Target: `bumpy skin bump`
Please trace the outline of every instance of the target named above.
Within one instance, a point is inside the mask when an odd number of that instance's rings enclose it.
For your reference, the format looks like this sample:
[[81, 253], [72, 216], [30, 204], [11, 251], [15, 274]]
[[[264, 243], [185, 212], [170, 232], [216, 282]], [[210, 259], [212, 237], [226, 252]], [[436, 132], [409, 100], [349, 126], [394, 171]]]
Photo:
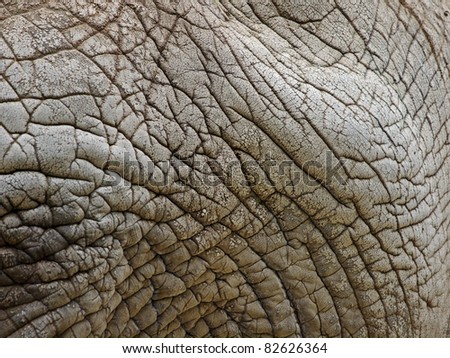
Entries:
[[[113, 1], [108, 7], [85, 1], [7, 1], [0, 3], [0, 336], [191, 337], [396, 336], [444, 336], [448, 334], [450, 305], [450, 155], [449, 1], [388, 0], [280, 1], [233, 0], [171, 1]], [[151, 180], [142, 176], [144, 163], [155, 165]], [[273, 169], [286, 162], [282, 172]]]

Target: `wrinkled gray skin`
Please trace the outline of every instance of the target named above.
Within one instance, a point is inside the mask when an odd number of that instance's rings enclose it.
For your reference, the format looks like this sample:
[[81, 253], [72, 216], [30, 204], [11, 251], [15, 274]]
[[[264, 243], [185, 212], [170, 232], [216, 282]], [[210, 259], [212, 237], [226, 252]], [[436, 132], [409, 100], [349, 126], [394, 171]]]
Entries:
[[[448, 1], [390, 0], [371, 1], [259, 0], [141, 1], [122, 0], [105, 7], [82, 2], [1, 1], [0, 10], [0, 336], [127, 336], [264, 337], [321, 336], [447, 336], [450, 304], [450, 129], [449, 30]], [[138, 164], [155, 163], [151, 179]]]

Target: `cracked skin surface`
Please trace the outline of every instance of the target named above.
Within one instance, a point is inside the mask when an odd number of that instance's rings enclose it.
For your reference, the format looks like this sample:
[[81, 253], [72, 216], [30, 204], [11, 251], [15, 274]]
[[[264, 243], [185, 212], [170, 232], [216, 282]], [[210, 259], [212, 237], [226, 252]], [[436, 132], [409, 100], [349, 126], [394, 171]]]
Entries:
[[[0, 336], [25, 337], [209, 337], [320, 337], [419, 337], [448, 335], [450, 304], [450, 125], [449, 36], [448, 1], [299, 1], [210, 0], [170, 2], [122, 0], [102, 6], [81, 2], [0, 2]], [[165, 177], [166, 185], [140, 178], [130, 163], [155, 163], [154, 178]], [[331, 181], [324, 166], [303, 167], [313, 160], [338, 168]], [[290, 163], [281, 176], [269, 163]], [[308, 173], [308, 184], [293, 180], [303, 170]], [[230, 163], [252, 162], [258, 165], [238, 165], [230, 172]]]

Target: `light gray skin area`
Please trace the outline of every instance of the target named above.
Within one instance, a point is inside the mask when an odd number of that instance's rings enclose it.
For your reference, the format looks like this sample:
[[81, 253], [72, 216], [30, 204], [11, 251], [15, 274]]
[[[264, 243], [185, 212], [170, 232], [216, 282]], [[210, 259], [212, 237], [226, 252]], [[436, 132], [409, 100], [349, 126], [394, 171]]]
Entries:
[[441, 337], [449, 334], [450, 290], [450, 159], [449, 1], [265, 0], [138, 1], [122, 0], [104, 6], [84, 1], [1, 1], [0, 6], [0, 337], [43, 337], [299, 337]]

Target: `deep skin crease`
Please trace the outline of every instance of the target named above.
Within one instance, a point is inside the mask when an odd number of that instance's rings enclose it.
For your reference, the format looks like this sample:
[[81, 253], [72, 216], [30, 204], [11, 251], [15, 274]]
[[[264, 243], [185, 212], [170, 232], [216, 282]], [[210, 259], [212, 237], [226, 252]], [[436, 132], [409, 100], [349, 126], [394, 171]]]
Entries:
[[90, 1], [1, 1], [0, 7], [0, 337], [450, 337], [450, 156], [449, 1], [389, 0], [290, 0], [115, 1], [100, 5]]

